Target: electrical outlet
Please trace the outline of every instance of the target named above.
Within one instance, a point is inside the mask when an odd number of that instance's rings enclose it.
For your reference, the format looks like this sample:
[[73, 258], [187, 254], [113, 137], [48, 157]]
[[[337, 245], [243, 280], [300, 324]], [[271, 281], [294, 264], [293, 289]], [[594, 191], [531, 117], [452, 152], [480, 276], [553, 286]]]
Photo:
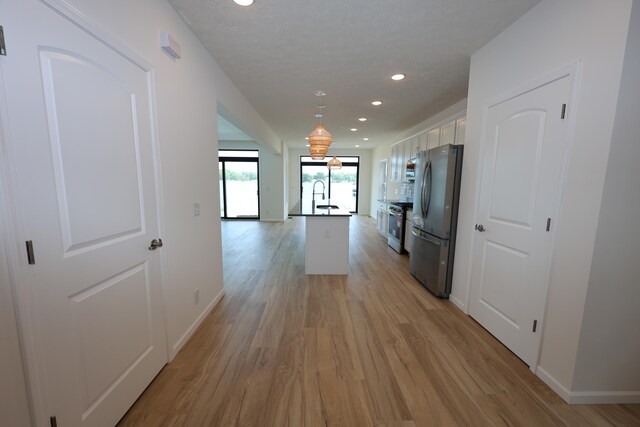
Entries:
[[323, 235], [324, 238], [330, 238], [330, 230], [324, 230]]
[[194, 294], [194, 304], [196, 305], [198, 304], [200, 300], [200, 296], [199, 289], [195, 289]]
[[200, 206], [199, 202], [194, 202], [193, 205], [193, 216], [196, 217], [200, 215]]

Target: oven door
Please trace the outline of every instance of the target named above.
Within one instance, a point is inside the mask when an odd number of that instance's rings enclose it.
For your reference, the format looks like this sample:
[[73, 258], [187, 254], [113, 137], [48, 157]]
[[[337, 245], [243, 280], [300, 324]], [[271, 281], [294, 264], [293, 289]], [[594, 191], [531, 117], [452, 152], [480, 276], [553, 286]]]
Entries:
[[403, 228], [404, 224], [402, 211], [398, 212], [390, 208], [389, 211], [388, 236], [388, 245], [392, 247], [397, 253], [402, 253], [403, 249], [404, 235], [404, 230]]

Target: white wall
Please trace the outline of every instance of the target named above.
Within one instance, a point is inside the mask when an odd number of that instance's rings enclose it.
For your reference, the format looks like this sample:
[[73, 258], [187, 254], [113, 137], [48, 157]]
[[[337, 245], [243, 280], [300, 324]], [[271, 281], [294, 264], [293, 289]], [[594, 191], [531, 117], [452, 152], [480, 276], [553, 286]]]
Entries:
[[260, 213], [262, 221], [282, 221], [286, 218], [284, 208], [284, 197], [283, 154], [276, 153], [272, 150], [254, 142], [244, 141], [219, 141], [219, 148], [224, 149], [255, 149], [259, 150], [259, 177]]
[[283, 179], [283, 184], [282, 188], [283, 194], [283, 212], [286, 218], [288, 214], [289, 210], [289, 197], [290, 199], [289, 190], [290, 177], [289, 172], [289, 148], [283, 141], [281, 150], [283, 157], [282, 169]]
[[640, 129], [640, 46], [640, 2], [636, 1], [633, 6], [615, 120], [594, 251], [573, 383], [573, 390], [585, 392], [595, 390], [635, 392], [637, 403], [640, 395], [640, 281], [640, 227], [638, 223], [640, 216]]
[[563, 67], [581, 62], [581, 79], [575, 97], [577, 104], [569, 107], [575, 124], [573, 138], [568, 147], [568, 164], [560, 217], [554, 222], [557, 226], [538, 374], [560, 391], [571, 389], [596, 232], [621, 72], [631, 1], [625, 0], [610, 2], [598, 0], [543, 0], [472, 56], [467, 113], [467, 125], [456, 259], [453, 281], [452, 297], [467, 302], [471, 259], [472, 236], [475, 213], [480, 140], [484, 105], [492, 98], [501, 95]]
[[[431, 127], [465, 111], [466, 107], [466, 99], [463, 99], [432, 116], [426, 119], [417, 125], [397, 134], [394, 138], [380, 145], [373, 150], [372, 163], [373, 167], [370, 187], [376, 191], [371, 192], [370, 203], [370, 212], [373, 217], [377, 210], [377, 202], [378, 196], [377, 192], [379, 175], [378, 167], [380, 160], [388, 159], [387, 168], [387, 177], [390, 176], [391, 145], [416, 135]], [[387, 200], [399, 200], [399, 195], [400, 183], [387, 182]]]
[[[279, 140], [224, 73], [172, 7], [164, 0], [113, 1], [93, 0], [69, 0], [70, 4], [154, 65], [155, 69], [162, 178], [164, 230], [162, 236], [166, 243], [163, 250], [166, 261], [166, 304], [169, 351], [174, 354], [186, 341], [210, 306], [223, 293], [221, 238], [220, 231], [217, 155], [217, 123], [218, 106], [224, 110], [223, 115], [258, 141], [274, 147], [276, 151], [280, 149]], [[182, 59], [174, 60], [160, 50], [159, 33], [167, 30], [182, 46]], [[196, 201], [201, 204], [201, 215], [194, 218], [191, 204]], [[193, 292], [197, 287], [200, 291], [200, 303], [194, 304]]]
[[[372, 165], [371, 161], [372, 155], [372, 150], [366, 149], [336, 149], [330, 148], [330, 156], [360, 156], [359, 176], [358, 215], [369, 215], [369, 201], [371, 197], [371, 185]], [[289, 186], [289, 206], [292, 206], [300, 200], [300, 156], [308, 156], [309, 152], [308, 148], [289, 148], [288, 156], [289, 160], [288, 178]]]

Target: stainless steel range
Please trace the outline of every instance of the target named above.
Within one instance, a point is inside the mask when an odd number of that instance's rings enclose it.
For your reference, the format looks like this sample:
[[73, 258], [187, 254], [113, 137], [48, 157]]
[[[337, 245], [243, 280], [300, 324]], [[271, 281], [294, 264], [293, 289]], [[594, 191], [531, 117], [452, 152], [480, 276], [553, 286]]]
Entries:
[[388, 245], [394, 249], [397, 252], [401, 254], [406, 252], [404, 244], [406, 229], [405, 225], [406, 223], [406, 215], [407, 209], [411, 209], [413, 206], [413, 202], [394, 202], [389, 204], [388, 210], [389, 216], [388, 235]]

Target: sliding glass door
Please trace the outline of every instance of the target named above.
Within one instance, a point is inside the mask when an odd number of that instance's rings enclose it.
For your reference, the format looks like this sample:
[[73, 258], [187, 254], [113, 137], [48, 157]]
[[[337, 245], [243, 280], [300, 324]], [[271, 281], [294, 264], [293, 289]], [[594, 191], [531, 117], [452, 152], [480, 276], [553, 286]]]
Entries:
[[258, 150], [219, 150], [219, 156], [220, 196], [221, 218], [228, 219], [260, 219], [259, 200], [259, 183]]
[[302, 203], [309, 203], [313, 197], [315, 183], [315, 199], [317, 204], [321, 200], [324, 192], [325, 199], [331, 199], [331, 202], [338, 204], [347, 209], [354, 214], [358, 211], [359, 156], [337, 157], [343, 164], [341, 169], [329, 170], [326, 165], [329, 158], [322, 160], [313, 160], [308, 156], [301, 156], [300, 162], [301, 166], [300, 183], [301, 193], [300, 195]]

